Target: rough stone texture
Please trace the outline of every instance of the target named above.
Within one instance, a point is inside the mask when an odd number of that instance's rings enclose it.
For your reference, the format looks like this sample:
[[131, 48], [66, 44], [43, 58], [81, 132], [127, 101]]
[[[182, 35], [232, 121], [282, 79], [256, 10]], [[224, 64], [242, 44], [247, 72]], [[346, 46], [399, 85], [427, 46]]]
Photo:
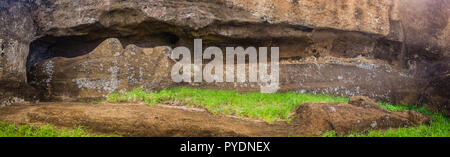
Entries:
[[[259, 91], [262, 83], [239, 82], [231, 83], [186, 83], [176, 84], [171, 82], [170, 73], [173, 64], [163, 52], [169, 53], [170, 49], [154, 48], [141, 48], [131, 44], [124, 50], [118, 39], [112, 38], [106, 40], [102, 43], [89, 54], [72, 58], [55, 57], [39, 63], [31, 67], [29, 79], [31, 84], [39, 90], [42, 98], [51, 99], [57, 97], [68, 98], [73, 97], [84, 98], [105, 96], [111, 92], [130, 90], [137, 87], [152, 90], [182, 85], [194, 87], [235, 90], [243, 92], [250, 91]], [[302, 93], [331, 93], [342, 96], [365, 95], [386, 101], [400, 101], [404, 103], [415, 103], [414, 98], [420, 95], [420, 87], [414, 79], [401, 75], [387, 64], [382, 62], [371, 62], [362, 58], [346, 59], [330, 57], [308, 58], [304, 60], [292, 60], [280, 62], [280, 91], [296, 91]], [[247, 76], [249, 71], [247, 66]]]
[[343, 30], [364, 32], [374, 34], [387, 35], [389, 31], [389, 14], [392, 1], [388, 0], [370, 1], [372, 0], [350, 0], [340, 1], [318, 0], [309, 1], [291, 0], [274, 1], [270, 0], [195, 0], [188, 1], [182, 0], [156, 0], [152, 1], [142, 0], [123, 1], [119, 0], [100, 0], [78, 1], [56, 0], [41, 0], [35, 2], [37, 9], [36, 11], [39, 19], [39, 25], [43, 31], [50, 34], [61, 35], [78, 32], [79, 31], [69, 28], [76, 28], [83, 25], [99, 23], [103, 26], [108, 27], [124, 26], [132, 24], [137, 24], [148, 20], [165, 22], [174, 25], [194, 29], [199, 29], [219, 23], [261, 23], [266, 22], [272, 24], [288, 24], [293, 26], [321, 28], [331, 28], [339, 30]]
[[354, 96], [349, 98], [349, 102], [348, 103], [358, 107], [371, 108], [375, 108], [381, 110], [387, 111], [387, 110], [378, 105], [376, 102], [367, 97], [363, 96]]
[[[407, 127], [427, 123], [432, 119], [428, 116], [414, 111], [391, 112], [382, 108], [376, 104], [373, 104], [372, 100], [362, 97], [351, 97], [349, 103], [336, 103], [332, 104], [322, 103], [310, 103], [302, 104], [296, 111], [294, 119], [292, 121], [293, 124], [298, 126], [297, 129], [314, 136], [319, 136], [329, 130], [334, 130], [339, 134], [345, 134], [353, 131], [360, 132], [368, 131], [374, 129], [387, 129], [397, 127]], [[374, 105], [369, 107], [360, 105], [368, 103]]]
[[35, 34], [33, 19], [31, 18], [29, 4], [21, 1], [2, 1], [0, 3], [0, 79], [0, 107], [24, 101], [25, 97], [30, 95], [29, 91], [33, 91], [32, 87], [28, 86], [26, 82], [26, 60], [29, 50], [29, 45], [33, 39]]
[[[348, 96], [365, 95], [378, 100], [403, 103], [406, 104], [415, 104], [422, 91], [421, 90], [425, 84], [420, 80], [393, 68], [388, 63], [374, 60], [368, 60], [362, 57], [350, 58], [325, 57], [315, 58], [314, 56], [305, 58], [298, 60], [282, 60], [280, 66], [280, 92], [289, 91], [295, 91], [301, 93], [315, 93], [313, 94], [328, 93], [340, 96]], [[207, 88], [234, 89], [242, 92], [255, 91], [259, 91], [261, 82], [251, 83], [247, 81], [243, 83], [190, 83], [189, 86], [196, 87]], [[248, 66], [246, 70], [248, 77]]]
[[[35, 64], [42, 65], [40, 62], [56, 57], [78, 57], [91, 52], [107, 38], [118, 38], [123, 46], [134, 45], [144, 48], [151, 48], [159, 46], [185, 46], [192, 47], [194, 38], [204, 39], [204, 46], [279, 46], [282, 60], [284, 63], [281, 76], [286, 90], [296, 90], [302, 92], [326, 93], [349, 96], [364, 95], [381, 100], [397, 103], [414, 103], [427, 104], [437, 111], [449, 111], [449, 63], [449, 30], [450, 2], [446, 0], [338, 0], [188, 0], [126, 0], [40, 0], [24, 1], [0, 0], [2, 24], [0, 38], [0, 43], [19, 43], [6, 49], [15, 51], [9, 54], [8, 61], [1, 60], [1, 65], [11, 65], [9, 70], [2, 70], [0, 81], [17, 80], [25, 80], [25, 61], [30, 81], [33, 74], [29, 72]], [[224, 86], [236, 88], [241, 85], [201, 85], [213, 88]], [[26, 60], [27, 52], [29, 47], [31, 49]], [[13, 91], [8, 86], [6, 91]], [[248, 88], [247, 84], [240, 88]]]
[[41, 98], [49, 100], [56, 99], [85, 98], [91, 98], [104, 97], [115, 91], [125, 91], [136, 88], [142, 88], [150, 90], [157, 90], [166, 87], [170, 87], [174, 85], [170, 78], [170, 68], [174, 61], [170, 60], [167, 56], [171, 50], [167, 47], [141, 48], [134, 45], [129, 45], [124, 49], [119, 40], [111, 37], [103, 42], [89, 54], [73, 58], [56, 57], [42, 62], [31, 68], [30, 84], [34, 86], [39, 90]]
[[266, 20], [271, 23], [288, 23], [292, 25], [297, 25], [318, 28], [331, 28], [340, 30], [364, 32], [374, 34], [387, 35], [390, 29], [389, 22], [389, 14], [392, 1], [388, 0], [380, 0], [376, 1], [368, 0], [342, 0], [338, 1], [324, 0], [286, 0], [282, 1], [266, 0], [255, 0], [251, 1], [247, 0], [231, 0], [232, 4], [249, 10], [253, 15], [262, 19]]
[[402, 58], [409, 69], [418, 75], [427, 78], [427, 83], [420, 98], [419, 103], [428, 105], [432, 109], [436, 111], [442, 111], [450, 113], [450, 46], [450, 1], [446, 0], [436, 0], [432, 1], [422, 0], [416, 0], [412, 1], [404, 0], [400, 0], [399, 5], [399, 20], [401, 23], [403, 31], [404, 53]]

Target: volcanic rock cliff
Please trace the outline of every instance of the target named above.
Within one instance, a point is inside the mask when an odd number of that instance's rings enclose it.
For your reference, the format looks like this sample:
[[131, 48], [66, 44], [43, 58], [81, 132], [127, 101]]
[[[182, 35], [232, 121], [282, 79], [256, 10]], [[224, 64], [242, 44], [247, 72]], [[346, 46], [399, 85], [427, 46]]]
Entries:
[[5, 105], [26, 99], [43, 99], [93, 97], [105, 96], [111, 91], [135, 88], [158, 89], [180, 85], [210, 88], [233, 89], [244, 91], [258, 90], [257, 84], [247, 83], [218, 83], [178, 84], [168, 81], [168, 71], [173, 61], [167, 58], [170, 49], [179, 46], [193, 47], [193, 39], [203, 39], [204, 46], [232, 47], [241, 46], [276, 46], [280, 47], [280, 91], [293, 91], [330, 94], [347, 96], [364, 95], [375, 99], [397, 103], [426, 104], [436, 111], [448, 112], [450, 108], [450, 25], [450, 1], [446, 0], [271, 0], [71, 0], [0, 0], [0, 87], [0, 104]]

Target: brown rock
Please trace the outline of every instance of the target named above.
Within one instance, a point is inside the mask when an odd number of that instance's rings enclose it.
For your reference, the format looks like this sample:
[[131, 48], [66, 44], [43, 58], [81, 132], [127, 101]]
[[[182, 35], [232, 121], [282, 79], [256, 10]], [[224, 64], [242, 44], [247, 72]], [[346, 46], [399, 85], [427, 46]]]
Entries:
[[349, 98], [349, 102], [348, 103], [355, 106], [360, 107], [369, 108], [373, 108], [381, 110], [386, 110], [377, 104], [376, 102], [369, 98], [364, 96], [354, 96]]
[[26, 75], [26, 61], [29, 49], [29, 45], [35, 37], [35, 29], [32, 17], [31, 18], [30, 6], [27, 2], [21, 1], [2, 0], [0, 3], [0, 77], [0, 107], [5, 106], [33, 98], [34, 94], [34, 89], [27, 84]]
[[[325, 131], [334, 130], [339, 134], [346, 134], [354, 131], [361, 132], [372, 130], [405, 127], [428, 123], [431, 119], [429, 116], [412, 111], [392, 112], [373, 106], [369, 108], [362, 106], [354, 105], [346, 103], [307, 103], [301, 105], [296, 111], [292, 123], [297, 126], [296, 129], [304, 134], [315, 136], [321, 136]], [[359, 103], [363, 105], [367, 103]]]
[[[52, 99], [57, 98], [61, 99], [74, 98], [88, 98], [105, 97], [110, 93], [114, 91], [124, 91], [131, 90], [135, 88], [142, 88], [150, 90], [156, 90], [165, 87], [171, 87], [173, 83], [170, 78], [170, 68], [173, 63], [167, 56], [170, 51], [169, 47], [162, 47], [148, 48], [144, 50], [136, 45], [128, 45], [124, 50], [119, 40], [111, 38], [103, 42], [89, 54], [73, 58], [67, 58], [59, 57], [50, 59], [40, 63], [32, 67], [31, 84], [39, 90], [43, 99]], [[153, 53], [149, 54], [144, 54], [150, 49]]]
[[408, 115], [408, 119], [414, 124], [417, 125], [427, 123], [431, 120], [431, 117], [427, 115], [416, 112], [416, 111], [409, 110], [405, 111], [407, 110], [401, 112], [402, 114], [406, 114]]

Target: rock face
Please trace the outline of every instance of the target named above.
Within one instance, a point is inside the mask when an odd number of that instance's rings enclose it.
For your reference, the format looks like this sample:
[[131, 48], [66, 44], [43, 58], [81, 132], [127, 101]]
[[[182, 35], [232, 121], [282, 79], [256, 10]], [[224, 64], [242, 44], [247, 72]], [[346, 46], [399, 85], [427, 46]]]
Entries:
[[112, 92], [117, 91], [126, 91], [130, 89], [139, 88], [158, 90], [164, 87], [170, 87], [174, 85], [170, 78], [170, 68], [174, 61], [170, 60], [167, 56], [171, 50], [167, 47], [141, 48], [134, 45], [129, 45], [124, 49], [119, 40], [112, 38], [104, 41], [95, 49], [89, 54], [73, 58], [56, 57], [39, 63], [31, 68], [31, 76], [30, 84], [37, 88], [42, 99], [50, 100], [55, 99], [86, 98], [90, 98], [105, 97]]
[[367, 97], [351, 97], [349, 103], [336, 103], [332, 104], [320, 103], [311, 103], [303, 104], [296, 110], [295, 117], [292, 122], [299, 127], [295, 128], [313, 136], [321, 136], [325, 131], [334, 130], [339, 134], [346, 134], [353, 131], [360, 132], [379, 129], [385, 129], [403, 127], [407, 127], [427, 123], [432, 119], [429, 116], [413, 111], [391, 112], [379, 106]]
[[436, 111], [450, 112], [450, 87], [449, 83], [450, 77], [450, 33], [450, 2], [445, 0], [428, 1], [426, 0], [399, 0], [396, 5], [397, 11], [393, 16], [393, 23], [398, 26], [391, 28], [391, 34], [400, 34], [400, 41], [404, 42], [402, 48], [403, 54], [399, 59], [404, 61], [403, 66], [412, 72], [416, 78], [421, 77], [426, 79], [424, 87], [417, 103], [426, 104], [432, 109]]
[[6, 1], [2, 0], [0, 3], [0, 18], [1, 16], [0, 25], [0, 107], [14, 103], [24, 101], [24, 98], [30, 96], [29, 91], [32, 91], [32, 87], [28, 86], [26, 80], [26, 60], [29, 50], [29, 45], [34, 38], [35, 33], [35, 29], [32, 17], [30, 11], [30, 4], [20, 1]]
[[[194, 38], [204, 39], [204, 47], [213, 46], [223, 47], [228, 46], [276, 46], [280, 47], [282, 91], [293, 91], [323, 93], [348, 96], [365, 95], [375, 99], [397, 103], [427, 104], [437, 111], [449, 111], [449, 71], [450, 67], [449, 30], [450, 2], [446, 0], [338, 0], [277, 0], [151, 0], [86, 0], [82, 1], [48, 0], [19, 1], [7, 0], [0, 0], [2, 23], [0, 35], [0, 43], [17, 43], [17, 46], [7, 46], [8, 53], [1, 60], [0, 81], [5, 82], [12, 80], [18, 84], [42, 82], [37, 87], [39, 97], [64, 96], [72, 97], [95, 96], [105, 95], [109, 90], [101, 91], [96, 87], [83, 92], [72, 92], [81, 89], [87, 89], [85, 85], [77, 86], [73, 79], [83, 83], [83, 79], [110, 80], [111, 72], [92, 69], [99, 63], [110, 65], [114, 58], [121, 60], [131, 60], [136, 57], [114, 56], [92, 62], [91, 67], [83, 69], [80, 62], [91, 62], [90, 58], [85, 56], [97, 53], [101, 43], [110, 38], [117, 38], [125, 49], [132, 47], [143, 50], [163, 46], [171, 47], [184, 46], [192, 48]], [[246, 90], [258, 90], [257, 86], [242, 84], [194, 84], [190, 86]], [[53, 62], [57, 71], [50, 82], [51, 88], [43, 84], [48, 78], [41, 67]], [[157, 85], [145, 85], [156, 78], [146, 78], [136, 84], [132, 83], [122, 84], [119, 90], [137, 86], [152, 89]], [[133, 68], [138, 69], [145, 63], [156, 65], [160, 64], [158, 59], [147, 62], [138, 59]], [[5, 93], [11, 93], [17, 86], [9, 87], [10, 83], [3, 83]], [[130, 62], [117, 62], [119, 67], [125, 68]], [[78, 68], [63, 75], [63, 68]], [[94, 71], [103, 74], [97, 76], [87, 73]], [[156, 89], [171, 86], [165, 83]], [[61, 86], [62, 81], [65, 85], [72, 81], [70, 86]], [[1, 98], [13, 98], [3, 94]], [[124, 72], [123, 77], [127, 76], [129, 72]], [[63, 89], [72, 86], [73, 90]], [[73, 91], [68, 93], [55, 91]]]

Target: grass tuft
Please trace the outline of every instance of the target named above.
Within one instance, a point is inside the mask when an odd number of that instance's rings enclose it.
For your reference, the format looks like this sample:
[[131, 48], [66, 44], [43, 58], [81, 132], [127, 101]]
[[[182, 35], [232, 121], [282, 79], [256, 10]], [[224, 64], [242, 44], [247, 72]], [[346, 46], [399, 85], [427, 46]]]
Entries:
[[107, 135], [95, 135], [88, 133], [85, 129], [85, 128], [79, 126], [72, 129], [62, 128], [64, 129], [58, 129], [53, 126], [48, 124], [40, 126], [26, 125], [17, 125], [13, 123], [0, 122], [0, 137], [102, 137]]

